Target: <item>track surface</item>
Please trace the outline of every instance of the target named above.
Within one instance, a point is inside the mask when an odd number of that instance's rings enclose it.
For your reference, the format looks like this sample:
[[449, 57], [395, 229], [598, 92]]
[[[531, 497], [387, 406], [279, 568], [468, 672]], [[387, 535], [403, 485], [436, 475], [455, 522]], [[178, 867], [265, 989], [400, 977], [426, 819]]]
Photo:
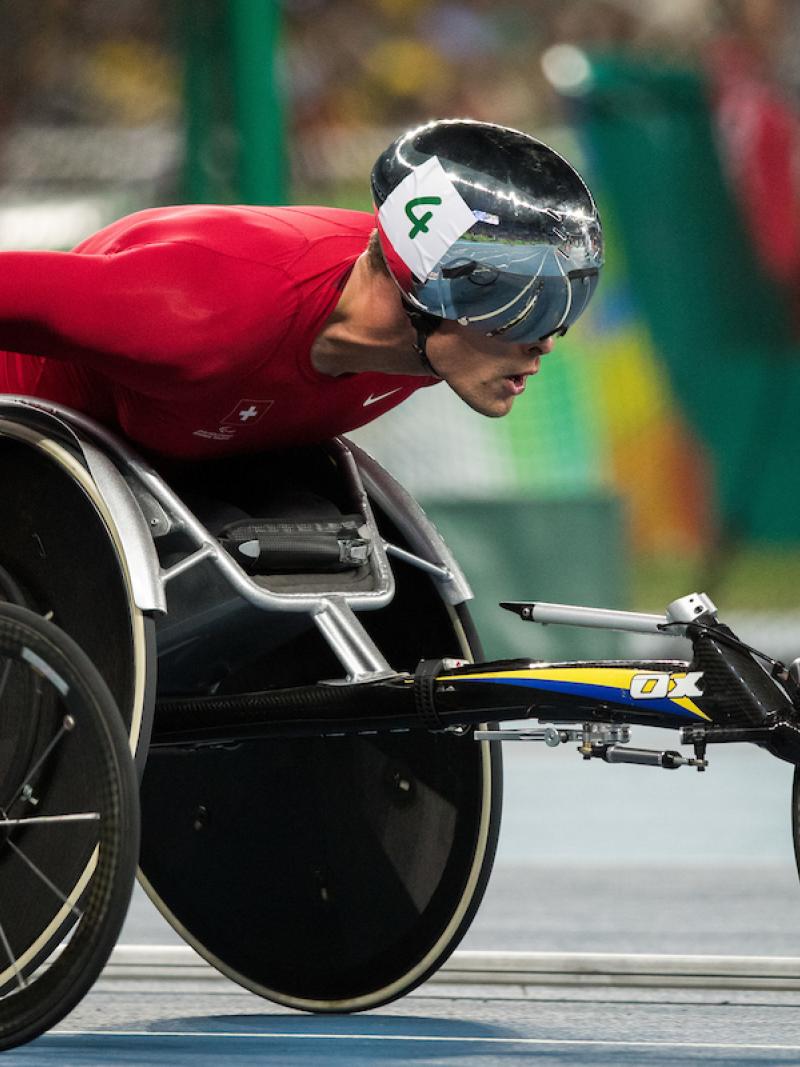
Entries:
[[64, 1026], [27, 1047], [4, 1055], [4, 1064], [162, 1064], [366, 1064], [389, 1063], [496, 1065], [510, 1062], [546, 1064], [671, 1064], [691, 1062], [767, 1064], [800, 1063], [800, 996], [793, 994], [758, 994], [675, 991], [533, 991], [525, 997], [474, 990], [457, 996], [422, 994], [368, 1015], [349, 1017], [307, 1017], [272, 1008], [248, 993], [234, 992], [200, 996], [189, 990], [132, 995], [95, 990]]
[[[485, 902], [463, 948], [569, 952], [698, 953], [800, 957], [800, 887], [794, 867], [788, 813], [792, 769], [751, 748], [714, 753], [708, 774], [580, 764], [574, 754], [508, 745], [507, 811], [497, 867]], [[495, 1065], [511, 1063], [613, 1065], [800, 1063], [800, 992], [753, 990], [443, 986], [430, 984], [412, 996], [369, 1015], [313, 1017], [285, 1011], [231, 985], [209, 991], [207, 985], [170, 982], [153, 988], [102, 981], [61, 1027], [27, 1047], [3, 1055], [3, 1067], [19, 1064], [171, 1064], [350, 1065], [391, 1063]], [[177, 944], [175, 936], [138, 893], [122, 941]], [[643, 731], [634, 744], [656, 745], [656, 737]]]

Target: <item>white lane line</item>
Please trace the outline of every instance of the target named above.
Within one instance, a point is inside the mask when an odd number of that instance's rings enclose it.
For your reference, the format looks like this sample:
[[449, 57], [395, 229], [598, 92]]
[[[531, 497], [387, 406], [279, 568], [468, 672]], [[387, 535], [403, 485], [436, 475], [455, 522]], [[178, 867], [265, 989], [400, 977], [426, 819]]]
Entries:
[[[588, 953], [564, 953], [458, 950], [431, 979], [432, 983], [453, 985], [576, 986], [631, 986], [673, 988], [724, 988], [800, 990], [800, 957], [770, 957]], [[165, 946], [124, 944], [116, 946], [103, 973], [102, 980], [133, 979], [149, 982], [156, 978], [178, 982], [184, 978], [201, 979], [228, 987], [231, 983], [186, 945]]]
[[366, 1034], [258, 1032], [215, 1031], [211, 1032], [191, 1031], [54, 1030], [37, 1039], [42, 1042], [61, 1037], [101, 1036], [108, 1038], [119, 1037], [198, 1038], [202, 1039], [221, 1038], [339, 1041], [371, 1041], [508, 1045], [574, 1047], [592, 1047], [634, 1049], [661, 1049], [743, 1051], [775, 1051], [800, 1052], [800, 1044], [779, 1044], [655, 1041], [620, 1041], [601, 1039], [560, 1039], [513, 1037], [467, 1036], [384, 1035]]

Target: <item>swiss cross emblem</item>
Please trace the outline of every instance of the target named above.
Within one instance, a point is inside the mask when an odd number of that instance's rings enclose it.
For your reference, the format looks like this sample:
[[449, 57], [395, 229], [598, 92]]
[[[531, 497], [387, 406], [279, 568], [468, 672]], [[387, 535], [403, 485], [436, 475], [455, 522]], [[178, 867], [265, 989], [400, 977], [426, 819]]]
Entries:
[[242, 399], [224, 420], [222, 424], [234, 424], [238, 426], [248, 426], [258, 421], [273, 405], [274, 400], [262, 400]]

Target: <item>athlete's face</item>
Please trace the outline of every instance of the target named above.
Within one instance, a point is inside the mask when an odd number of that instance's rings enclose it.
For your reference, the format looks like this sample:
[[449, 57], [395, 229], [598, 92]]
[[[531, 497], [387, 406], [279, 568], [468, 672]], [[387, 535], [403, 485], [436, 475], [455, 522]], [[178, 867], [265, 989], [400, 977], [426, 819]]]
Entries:
[[481, 414], [493, 417], [501, 417], [510, 411], [515, 399], [524, 392], [528, 377], [537, 373], [540, 368], [541, 356], [551, 351], [555, 340], [551, 337], [533, 344], [516, 344], [489, 337], [451, 321], [446, 321], [428, 338], [427, 352], [433, 368], [469, 406]]

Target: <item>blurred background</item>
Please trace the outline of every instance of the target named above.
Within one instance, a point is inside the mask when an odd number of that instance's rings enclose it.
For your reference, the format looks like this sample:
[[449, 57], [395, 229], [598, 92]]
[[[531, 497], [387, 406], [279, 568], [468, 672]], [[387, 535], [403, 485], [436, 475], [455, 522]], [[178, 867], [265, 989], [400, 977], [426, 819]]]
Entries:
[[499, 599], [540, 599], [655, 611], [695, 588], [708, 592], [742, 635], [781, 657], [800, 653], [800, 262], [800, 4], [775, 0], [263, 0], [0, 0], [0, 248], [65, 248], [129, 210], [176, 202], [316, 203], [370, 209], [368, 174], [375, 157], [401, 129], [433, 117], [464, 116], [516, 126], [546, 141], [573, 161], [596, 193], [607, 233], [607, 266], [592, 309], [557, 347], [506, 420], [482, 420], [442, 389], [428, 390], [355, 436], [417, 496], [446, 535], [475, 588], [480, 629], [489, 655], [586, 656], [623, 653], [661, 654], [654, 641], [550, 627], [536, 632], [495, 608]]

